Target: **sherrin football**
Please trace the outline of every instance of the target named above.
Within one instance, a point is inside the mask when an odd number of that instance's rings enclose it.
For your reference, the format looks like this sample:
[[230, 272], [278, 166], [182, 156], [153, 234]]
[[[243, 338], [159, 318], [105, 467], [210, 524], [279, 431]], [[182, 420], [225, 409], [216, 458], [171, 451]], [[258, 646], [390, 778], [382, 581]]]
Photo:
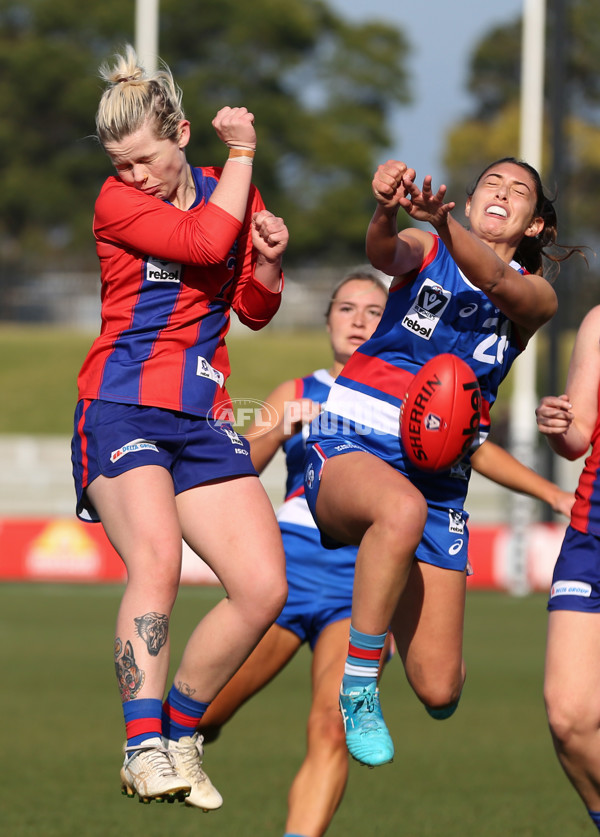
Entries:
[[470, 447], [478, 431], [481, 407], [481, 394], [477, 379], [473, 371], [465, 361], [449, 352], [435, 356], [425, 363], [408, 385], [400, 416], [400, 438], [410, 462], [420, 469], [428, 472], [446, 470], [461, 459]]

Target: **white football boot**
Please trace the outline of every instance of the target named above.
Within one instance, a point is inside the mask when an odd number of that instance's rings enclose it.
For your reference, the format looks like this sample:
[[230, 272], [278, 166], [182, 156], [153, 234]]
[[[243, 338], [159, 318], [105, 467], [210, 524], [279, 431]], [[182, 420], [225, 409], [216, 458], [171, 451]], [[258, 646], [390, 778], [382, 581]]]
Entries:
[[137, 792], [140, 802], [147, 803], [152, 801], [163, 802], [183, 801], [191, 791], [191, 784], [176, 771], [173, 760], [160, 737], [155, 737], [135, 746], [125, 747], [125, 759], [121, 771], [121, 788], [123, 794], [133, 798]]
[[191, 784], [191, 791], [185, 800], [186, 805], [200, 808], [206, 812], [220, 808], [223, 803], [222, 797], [202, 768], [203, 746], [203, 737], [197, 732], [192, 736], [185, 736], [177, 741], [166, 739], [165, 744], [177, 772], [181, 776]]

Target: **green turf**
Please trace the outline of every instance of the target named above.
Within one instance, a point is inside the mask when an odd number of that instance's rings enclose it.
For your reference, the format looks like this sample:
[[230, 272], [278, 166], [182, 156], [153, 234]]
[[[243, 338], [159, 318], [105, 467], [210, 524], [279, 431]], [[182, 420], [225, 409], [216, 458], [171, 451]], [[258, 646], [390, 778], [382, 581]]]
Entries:
[[[130, 835], [145, 837], [212, 835], [220, 837], [282, 837], [287, 789], [303, 754], [305, 721], [309, 700], [309, 654], [305, 649], [266, 690], [245, 706], [206, 753], [206, 767], [226, 799], [222, 811], [206, 814], [177, 805], [143, 805], [120, 796], [118, 775], [123, 725], [111, 654], [111, 635], [121, 590], [118, 586], [0, 585], [0, 657], [3, 675], [0, 703], [4, 763], [0, 785], [1, 833], [7, 837], [99, 837]], [[593, 833], [584, 809], [556, 763], [545, 721], [541, 693], [546, 614], [542, 595], [519, 599], [496, 593], [473, 592], [468, 599], [465, 650], [469, 672], [461, 709], [447, 722], [431, 721], [408, 688], [398, 659], [389, 664], [382, 685], [383, 708], [397, 747], [394, 764], [371, 771], [352, 762], [348, 793], [327, 835], [377, 837], [574, 837]], [[185, 587], [181, 592], [172, 621], [173, 650], [179, 650], [198, 617], [217, 599], [217, 589]]]

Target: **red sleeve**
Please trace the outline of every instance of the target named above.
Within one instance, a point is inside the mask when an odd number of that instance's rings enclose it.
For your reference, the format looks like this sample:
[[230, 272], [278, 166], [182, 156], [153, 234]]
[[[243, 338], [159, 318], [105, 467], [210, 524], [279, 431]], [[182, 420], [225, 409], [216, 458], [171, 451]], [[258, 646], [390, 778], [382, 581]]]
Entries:
[[283, 273], [280, 271], [280, 285], [278, 291], [272, 291], [265, 287], [254, 275], [256, 264], [256, 254], [252, 246], [250, 223], [253, 213], [265, 208], [262, 198], [256, 187], [251, 187], [248, 209], [241, 233], [238, 240], [238, 258], [236, 272], [236, 284], [232, 302], [232, 306], [241, 322], [253, 330], [258, 330], [267, 325], [276, 313], [280, 306], [284, 280]]
[[110, 177], [105, 183], [96, 202], [93, 228], [97, 240], [111, 243], [165, 260], [198, 265], [221, 264], [225, 261], [238, 235], [242, 225], [232, 216], [211, 202], [206, 203], [187, 211], [183, 211], [152, 196], [147, 195], [123, 183], [117, 177]]

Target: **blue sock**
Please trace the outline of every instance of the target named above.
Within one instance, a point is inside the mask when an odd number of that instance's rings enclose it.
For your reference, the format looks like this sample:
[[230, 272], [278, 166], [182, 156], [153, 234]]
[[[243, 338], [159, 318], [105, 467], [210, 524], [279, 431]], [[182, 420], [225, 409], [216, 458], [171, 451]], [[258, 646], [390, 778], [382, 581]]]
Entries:
[[599, 832], [600, 832], [600, 812], [588, 811], [588, 813], [590, 817], [596, 826]]
[[162, 733], [162, 725], [161, 721], [162, 703], [159, 699], [134, 699], [124, 703], [122, 707], [125, 721], [127, 741], [127, 746], [135, 746], [150, 738], [160, 737]]
[[351, 624], [348, 655], [346, 660], [342, 687], [344, 692], [348, 693], [352, 687], [365, 687], [377, 681], [380, 659], [387, 633], [376, 635], [367, 634], [359, 632]]
[[162, 733], [165, 738], [176, 741], [183, 737], [193, 735], [200, 719], [210, 704], [197, 701], [183, 694], [173, 685], [162, 707]]

